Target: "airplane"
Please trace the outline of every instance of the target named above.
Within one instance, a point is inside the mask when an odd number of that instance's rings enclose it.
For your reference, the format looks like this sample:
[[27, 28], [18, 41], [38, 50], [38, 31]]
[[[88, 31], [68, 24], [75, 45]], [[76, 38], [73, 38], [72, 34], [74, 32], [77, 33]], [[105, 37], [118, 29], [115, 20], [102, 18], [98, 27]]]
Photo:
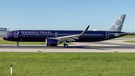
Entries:
[[18, 48], [19, 46], [19, 42], [46, 42], [46, 46], [56, 46], [61, 43], [64, 43], [64, 47], [67, 48], [68, 48], [68, 46], [67, 42], [93, 42], [107, 40], [111, 39], [116, 38], [127, 35], [127, 33], [125, 32], [121, 32], [124, 22], [126, 15], [127, 14], [124, 14], [120, 16], [116, 21], [110, 28], [111, 29], [109, 29], [105, 31], [100, 31], [96, 30], [92, 31], [88, 31], [90, 25], [88, 25], [88, 26], [84, 31], [68, 30], [18, 30], [12, 31], [8, 33], [4, 36], [3, 37], [4, 40], [12, 41], [16, 41], [17, 43]]

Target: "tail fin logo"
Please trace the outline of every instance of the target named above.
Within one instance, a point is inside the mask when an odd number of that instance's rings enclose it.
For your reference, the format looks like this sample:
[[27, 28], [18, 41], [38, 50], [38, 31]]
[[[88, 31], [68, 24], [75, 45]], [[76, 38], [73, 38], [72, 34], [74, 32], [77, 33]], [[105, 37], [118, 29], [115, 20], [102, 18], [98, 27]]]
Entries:
[[122, 21], [121, 17], [120, 17], [117, 19], [121, 21], [120, 24], [121, 25], [116, 25], [114, 22], [113, 26], [114, 24], [116, 29], [121, 28], [119, 27], [123, 25], [123, 19]]
[[121, 15], [111, 27], [108, 31], [119, 31], [120, 32], [124, 23], [125, 17], [127, 15]]

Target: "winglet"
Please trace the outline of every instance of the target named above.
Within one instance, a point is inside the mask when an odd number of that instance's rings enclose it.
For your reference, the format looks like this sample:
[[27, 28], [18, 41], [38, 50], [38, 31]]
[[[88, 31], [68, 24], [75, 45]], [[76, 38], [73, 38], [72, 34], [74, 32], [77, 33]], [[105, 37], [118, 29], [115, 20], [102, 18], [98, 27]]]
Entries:
[[90, 25], [88, 25], [88, 27], [80, 34], [82, 35], [86, 33]]

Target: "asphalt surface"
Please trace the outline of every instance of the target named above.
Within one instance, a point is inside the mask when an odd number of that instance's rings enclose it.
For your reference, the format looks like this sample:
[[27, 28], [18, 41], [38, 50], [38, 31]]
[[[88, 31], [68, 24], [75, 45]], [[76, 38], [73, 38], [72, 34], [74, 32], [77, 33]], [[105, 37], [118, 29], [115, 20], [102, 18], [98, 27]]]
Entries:
[[15, 45], [0, 45], [0, 52], [135, 52], [135, 43], [126, 43], [122, 41], [131, 40], [135, 40], [135, 38], [116, 38], [118, 39], [106, 40], [108, 41], [94, 42], [81, 42], [77, 43], [79, 42], [73, 43], [76, 45], [69, 45], [69, 48], [64, 48], [63, 45], [60, 45], [56, 47], [49, 47], [45, 45], [20, 45], [20, 47], [18, 47]]

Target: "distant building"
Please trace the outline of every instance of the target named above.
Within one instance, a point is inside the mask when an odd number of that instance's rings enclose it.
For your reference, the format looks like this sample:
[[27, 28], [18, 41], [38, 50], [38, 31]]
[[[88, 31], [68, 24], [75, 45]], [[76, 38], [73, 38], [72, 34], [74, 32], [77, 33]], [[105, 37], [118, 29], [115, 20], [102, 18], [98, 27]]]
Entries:
[[9, 28], [0, 28], [0, 36], [3, 36], [7, 34], [8, 31], [9, 33]]

